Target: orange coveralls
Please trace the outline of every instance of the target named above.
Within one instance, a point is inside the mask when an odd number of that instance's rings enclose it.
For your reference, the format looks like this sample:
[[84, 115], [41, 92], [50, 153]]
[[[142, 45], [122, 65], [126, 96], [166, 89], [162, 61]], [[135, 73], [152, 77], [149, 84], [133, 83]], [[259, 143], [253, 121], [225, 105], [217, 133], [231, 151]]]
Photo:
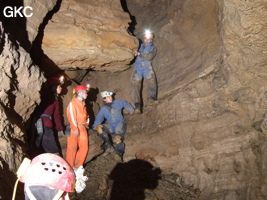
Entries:
[[[70, 165], [76, 169], [83, 165], [87, 155], [88, 151], [88, 145], [89, 143], [87, 130], [85, 126], [89, 126], [89, 116], [86, 110], [85, 103], [81, 101], [76, 98], [74, 98], [69, 104], [67, 108], [67, 117], [70, 124], [71, 131], [70, 135], [67, 139], [67, 144], [66, 159]], [[75, 136], [73, 132], [78, 129], [79, 131], [79, 136]]]

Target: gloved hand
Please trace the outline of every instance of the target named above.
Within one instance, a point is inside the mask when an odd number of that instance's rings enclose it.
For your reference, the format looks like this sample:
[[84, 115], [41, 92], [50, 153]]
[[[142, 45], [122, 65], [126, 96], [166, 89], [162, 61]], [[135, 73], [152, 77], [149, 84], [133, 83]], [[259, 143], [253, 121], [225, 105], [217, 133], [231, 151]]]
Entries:
[[73, 132], [75, 136], [79, 136], [79, 130], [77, 129], [78, 130], [74, 130]]
[[99, 124], [96, 128], [96, 129], [98, 133], [98, 134], [102, 134], [103, 132], [102, 127], [103, 129], [103, 125]]
[[59, 137], [63, 137], [64, 136], [64, 132], [62, 131], [58, 131], [58, 135]]
[[113, 141], [115, 144], [118, 144], [122, 142], [121, 138], [122, 137], [118, 135], [116, 136], [115, 137]]

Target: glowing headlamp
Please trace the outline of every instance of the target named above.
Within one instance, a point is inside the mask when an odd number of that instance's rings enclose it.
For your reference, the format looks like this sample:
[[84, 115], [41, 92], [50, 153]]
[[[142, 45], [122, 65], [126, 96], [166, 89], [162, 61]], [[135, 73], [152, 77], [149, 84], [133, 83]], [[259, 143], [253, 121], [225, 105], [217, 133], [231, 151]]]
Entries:
[[153, 36], [150, 30], [145, 30], [144, 37], [147, 39], [152, 39], [153, 37]]
[[63, 84], [64, 84], [64, 76], [61, 76], [59, 79], [60, 83]]
[[86, 85], [87, 91], [90, 91], [90, 84], [88, 84]]

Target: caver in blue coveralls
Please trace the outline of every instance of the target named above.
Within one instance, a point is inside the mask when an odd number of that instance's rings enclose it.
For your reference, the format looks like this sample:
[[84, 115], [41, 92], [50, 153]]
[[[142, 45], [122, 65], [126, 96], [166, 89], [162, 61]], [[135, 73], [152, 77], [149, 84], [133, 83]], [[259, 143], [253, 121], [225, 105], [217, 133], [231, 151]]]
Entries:
[[[134, 109], [129, 102], [122, 100], [115, 100], [111, 103], [108, 103], [103, 106], [98, 113], [96, 117], [96, 119], [93, 125], [93, 129], [96, 130], [96, 127], [102, 123], [105, 119], [107, 120], [108, 124], [103, 124], [103, 133], [99, 134], [100, 137], [104, 140], [104, 144], [105, 148], [106, 149], [111, 147], [111, 145], [108, 134], [112, 136], [113, 140], [113, 142], [116, 151], [121, 157], [124, 153], [125, 149], [125, 145], [123, 142], [127, 127], [126, 124], [124, 117], [122, 115], [122, 109], [125, 108], [132, 114], [134, 113]], [[118, 143], [114, 141], [115, 137], [118, 135], [121, 140], [122, 141]]]
[[136, 59], [136, 63], [133, 72], [131, 80], [131, 83], [133, 91], [133, 98], [136, 108], [140, 108], [140, 96], [141, 82], [143, 78], [148, 80], [149, 96], [150, 99], [155, 100], [157, 99], [157, 86], [156, 77], [153, 69], [151, 64], [152, 60], [156, 54], [156, 48], [151, 41], [150, 43], [145, 46], [144, 43], [142, 43], [139, 50], [140, 54]]

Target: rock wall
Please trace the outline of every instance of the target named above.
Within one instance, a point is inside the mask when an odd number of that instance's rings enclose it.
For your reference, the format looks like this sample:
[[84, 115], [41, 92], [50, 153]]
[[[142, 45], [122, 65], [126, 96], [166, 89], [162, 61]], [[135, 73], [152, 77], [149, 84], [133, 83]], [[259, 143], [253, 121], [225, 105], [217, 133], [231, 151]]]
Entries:
[[[2, 122], [3, 128], [0, 130], [5, 130], [4, 126], [10, 125], [19, 126], [20, 128], [14, 128], [14, 138], [19, 137], [23, 138], [23, 131], [26, 131], [23, 127], [36, 107], [40, 102], [40, 92], [42, 84], [45, 80], [38, 66], [33, 63], [29, 53], [31, 45], [21, 45], [24, 44], [31, 44], [34, 40], [38, 32], [38, 28], [48, 11], [52, 9], [56, 2], [56, 1], [48, 1], [43, 4], [32, 1], [26, 1], [24, 6], [31, 6], [33, 9], [33, 18], [7, 18], [1, 13], [0, 35], [1, 43], [0, 49], [1, 51], [1, 57], [0, 57], [2, 65], [1, 72], [1, 86], [0, 91], [1, 105], [5, 114], [9, 118], [7, 119], [2, 118]], [[20, 5], [13, 2], [13, 4], [1, 4], [1, 11], [6, 6], [18, 6]], [[16, 26], [16, 24], [24, 21], [23, 25], [24, 29], [20, 26]], [[19, 37], [20, 34], [26, 34], [28, 35], [25, 37]], [[42, 10], [39, 12], [36, 10]], [[15, 168], [16, 166], [11, 165]], [[22, 131], [17, 129], [22, 129]]]
[[121, 71], [128, 68], [127, 64], [134, 58], [134, 50], [136, 50], [138, 46], [138, 42], [136, 38], [130, 35], [127, 29], [130, 21], [129, 14], [123, 11], [119, 0], [105, 1], [87, 1], [81, 0], [77, 1], [71, 0], [63, 0], [58, 11], [51, 19], [45, 29], [42, 46], [45, 54], [61, 69], [87, 69], [117, 71]]
[[0, 125], [0, 174], [1, 179], [0, 188], [0, 199], [11, 199], [11, 197], [14, 185], [16, 179], [14, 175], [27, 151], [26, 136], [26, 129], [31, 115], [35, 108], [40, 102], [40, 92], [42, 84], [45, 80], [45, 78], [37, 65], [34, 64], [29, 53], [30, 51], [31, 45], [36, 35], [40, 24], [48, 11], [52, 9], [56, 2], [56, 0], [41, 3], [33, 1], [25, 1], [24, 6], [32, 6], [34, 18], [27, 18], [29, 19], [19, 17], [8, 18], [3, 15], [3, 9], [7, 6], [18, 7], [23, 5], [21, 1], [1, 2], [0, 6], [1, 10], [0, 21], [0, 52], [1, 54], [0, 59], [1, 67], [0, 71], [1, 76], [0, 81], [0, 112], [1, 116]]
[[[26, 139], [25, 134], [25, 126], [30, 117], [30, 115], [34, 110], [35, 106], [40, 102], [39, 92], [43, 81], [45, 80], [38, 67], [32, 64], [32, 60], [27, 52], [16, 44], [12, 43], [8, 36], [4, 31], [1, 23], [0, 28], [3, 32], [3, 38], [1, 45], [3, 44], [0, 59], [2, 65], [0, 70], [1, 74], [0, 85], [1, 85], [0, 92], [0, 113], [1, 117], [0, 124], [0, 144], [1, 182], [0, 186], [1, 188], [0, 196], [6, 193], [6, 197], [11, 195], [13, 186], [10, 182], [15, 180], [10, 172], [15, 172], [18, 168], [26, 152], [25, 143]], [[37, 76], [40, 79], [36, 79]]]
[[[95, 2], [48, 0], [44, 1], [26, 0], [23, 1], [15, 0], [13, 1], [1, 1], [0, 4], [0, 62], [2, 65], [1, 69], [0, 90], [0, 112], [1, 116], [0, 125], [0, 176], [1, 180], [0, 187], [0, 199], [11, 199], [13, 187], [16, 179], [15, 174], [23, 158], [27, 153], [28, 148], [26, 132], [30, 124], [30, 117], [37, 105], [41, 102], [40, 93], [42, 85], [46, 80], [43, 74], [50, 75], [60, 69], [57, 65], [63, 64], [69, 68], [85, 68], [104, 67], [100, 69], [104, 71], [106, 67], [113, 66], [110, 71], [119, 71], [129, 67], [125, 65], [133, 59], [133, 50], [137, 48], [136, 38], [130, 35], [127, 31], [128, 22], [130, 21], [127, 13], [123, 12], [119, 1], [108, 2], [104, 1]], [[4, 15], [4, 8], [8, 6], [12, 8], [17, 8], [31, 6], [32, 17], [18, 16], [8, 17]], [[92, 58], [86, 60], [90, 49], [95, 47], [95, 51]], [[62, 5], [62, 10], [50, 21], [52, 15], [60, 9]], [[48, 52], [56, 46], [54, 57]], [[44, 55], [40, 43], [42, 43], [45, 51], [48, 55]], [[57, 57], [60, 51], [64, 56]], [[23, 197], [20, 189], [18, 196]], [[71, 58], [70, 52], [74, 52], [77, 50]], [[71, 31], [66, 33], [66, 28]], [[54, 28], [51, 24], [57, 24]], [[52, 67], [45, 64], [53, 64]], [[45, 32], [46, 37], [42, 38]], [[48, 70], [44, 70], [46, 66]], [[59, 58], [63, 60], [57, 60]]]
[[[10, 199], [15, 179], [14, 173], [26, 152], [25, 130], [29, 123], [30, 116], [34, 109], [40, 102], [40, 94], [41, 86], [45, 79], [41, 70], [32, 60], [30, 53], [37, 38], [42, 40], [42, 49], [57, 69], [91, 69], [108, 72], [90, 71], [83, 81], [92, 83], [95, 98], [90, 100], [95, 106], [93, 110], [95, 114], [103, 103], [99, 97], [98, 91], [109, 90], [116, 92], [116, 98], [128, 100], [132, 103], [131, 96], [130, 79], [133, 66], [127, 71], [128, 64], [133, 58], [133, 52], [138, 46], [136, 39], [127, 32], [128, 23], [133, 34], [140, 38], [145, 28], [150, 28], [156, 34], [155, 43], [159, 52], [153, 62], [158, 81], [159, 104], [148, 106], [144, 95], [144, 114], [131, 116], [126, 114], [128, 125], [128, 132], [125, 140], [126, 144], [125, 162], [135, 158], [143, 159], [161, 168], [163, 174], [176, 173], [183, 179], [176, 180], [201, 190], [201, 199], [267, 199], [266, 188], [267, 184], [266, 173], [266, 150], [267, 114], [266, 57], [266, 2], [258, 0], [253, 1], [223, 0], [210, 1], [206, 0], [184, 0], [180, 1], [168, 0], [142, 1], [138, 0], [128, 1], [69, 1], [46, 0], [41, 2], [33, 1], [12, 1], [12, 6], [29, 5], [33, 7], [34, 18], [18, 18], [8, 19], [0, 14], [0, 63], [2, 63], [0, 85], [0, 112], [1, 116], [0, 131], [0, 173], [1, 183], [0, 198]], [[68, 95], [64, 96], [64, 102], [71, 97], [71, 90], [69, 86]], [[10, 4], [1, 1], [1, 9]], [[122, 7], [131, 14], [130, 16], [122, 11]], [[47, 17], [47, 13], [53, 14], [51, 20]], [[51, 12], [57, 4], [58, 10]]]
[[[131, 14], [131, 18], [136, 20], [135, 33], [140, 39], [144, 28], [151, 28], [155, 34], [155, 44], [158, 49], [158, 53], [153, 62], [158, 81], [159, 91], [159, 104], [148, 106], [144, 97], [144, 114], [136, 116], [126, 116], [128, 124], [128, 130], [126, 138], [126, 147], [125, 160], [128, 161], [134, 158], [142, 158], [161, 168], [164, 173], [176, 173], [180, 175], [184, 183], [200, 189], [201, 193], [200, 199], [266, 199], [266, 135], [265, 120], [266, 104], [266, 36], [266, 5], [261, 1], [246, 2], [234, 1], [164, 1], [145, 2], [136, 0], [137, 1], [126, 1], [127, 9]], [[116, 98], [124, 98], [132, 103], [130, 85], [131, 69], [118, 74], [92, 72], [91, 75], [96, 77], [97, 84], [100, 90], [113, 90], [117, 93]]]

